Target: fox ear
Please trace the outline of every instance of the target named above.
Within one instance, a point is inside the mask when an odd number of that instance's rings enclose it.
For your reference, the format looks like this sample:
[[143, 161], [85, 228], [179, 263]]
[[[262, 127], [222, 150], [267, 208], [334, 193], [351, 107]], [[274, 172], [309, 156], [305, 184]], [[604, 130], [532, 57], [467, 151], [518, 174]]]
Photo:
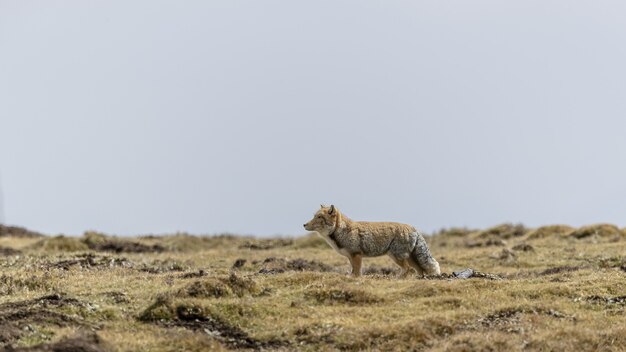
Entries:
[[329, 214], [333, 215], [331, 214], [333, 214], [335, 210], [335, 206], [333, 205], [330, 206]]
[[325, 206], [322, 204], [320, 204], [321, 209], [324, 209]]

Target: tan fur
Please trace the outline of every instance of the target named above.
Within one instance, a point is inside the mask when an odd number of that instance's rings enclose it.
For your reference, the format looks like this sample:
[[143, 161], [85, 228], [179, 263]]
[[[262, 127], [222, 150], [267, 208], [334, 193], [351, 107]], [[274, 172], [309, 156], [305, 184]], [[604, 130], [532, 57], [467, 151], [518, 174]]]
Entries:
[[[359, 276], [361, 271], [361, 258], [388, 255], [402, 268], [402, 276], [406, 276], [411, 268], [421, 275], [424, 271], [428, 274], [440, 274], [439, 265], [430, 254], [421, 234], [412, 226], [393, 222], [368, 222], [352, 221], [333, 206], [329, 207], [322, 206], [308, 223], [304, 224], [305, 229], [316, 232], [323, 238], [340, 254], [348, 257], [352, 266], [352, 275]], [[421, 245], [416, 249], [416, 243]]]

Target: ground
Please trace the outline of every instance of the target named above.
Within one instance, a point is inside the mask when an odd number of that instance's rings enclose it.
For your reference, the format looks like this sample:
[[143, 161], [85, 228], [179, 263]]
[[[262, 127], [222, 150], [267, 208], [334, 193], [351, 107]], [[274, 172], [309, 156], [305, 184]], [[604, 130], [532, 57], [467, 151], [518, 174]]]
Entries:
[[[442, 276], [397, 278], [398, 271], [388, 257], [364, 259], [364, 276], [359, 278], [348, 277], [349, 261], [337, 254], [315, 235], [293, 238], [260, 239], [234, 236], [194, 236], [183, 234], [122, 238], [89, 232], [80, 237], [44, 236], [18, 228], [0, 227], [0, 350], [37, 351], [205, 351], [209, 350], [332, 351], [338, 350], [405, 351], [510, 351], [533, 350], [626, 351], [626, 232], [612, 225], [597, 225], [576, 229], [562, 225], [530, 229], [520, 225], [506, 224], [482, 231], [448, 229], [427, 238], [431, 251], [442, 267]], [[453, 275], [469, 267], [475, 271], [467, 280]]]

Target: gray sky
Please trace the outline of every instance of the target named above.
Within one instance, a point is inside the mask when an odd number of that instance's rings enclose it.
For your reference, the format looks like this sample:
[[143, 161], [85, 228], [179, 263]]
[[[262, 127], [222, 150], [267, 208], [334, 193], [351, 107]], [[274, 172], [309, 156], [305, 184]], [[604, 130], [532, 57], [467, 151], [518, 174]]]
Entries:
[[584, 224], [598, 222], [626, 223], [626, 1], [235, 1], [50, 1], [0, 0], [0, 169], [6, 221], [49, 233], [79, 234], [88, 228], [119, 234], [161, 233], [179, 230], [197, 233], [298, 234], [320, 203], [333, 203], [354, 219], [402, 221], [428, 231], [451, 226], [484, 227], [511, 220], [533, 226], [552, 223]]

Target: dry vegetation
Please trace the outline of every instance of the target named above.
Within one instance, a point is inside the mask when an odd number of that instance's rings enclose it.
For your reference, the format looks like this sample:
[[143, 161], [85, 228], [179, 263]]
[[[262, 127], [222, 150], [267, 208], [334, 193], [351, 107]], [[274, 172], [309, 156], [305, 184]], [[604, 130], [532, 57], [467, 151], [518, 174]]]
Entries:
[[359, 350], [410, 351], [583, 350], [626, 351], [626, 231], [611, 225], [601, 224], [577, 229], [562, 225], [528, 229], [521, 225], [505, 224], [481, 231], [465, 229], [443, 230], [427, 240], [444, 273], [438, 277], [398, 279], [390, 258], [364, 259], [364, 276], [358, 279], [347, 277], [348, 263], [314, 235], [293, 239], [259, 239], [228, 236], [195, 237], [186, 234], [121, 238], [90, 232], [80, 237], [46, 237], [24, 229], [0, 227], [0, 349], [20, 351], [195, 351], [242, 349], [246, 350], [311, 351]]

